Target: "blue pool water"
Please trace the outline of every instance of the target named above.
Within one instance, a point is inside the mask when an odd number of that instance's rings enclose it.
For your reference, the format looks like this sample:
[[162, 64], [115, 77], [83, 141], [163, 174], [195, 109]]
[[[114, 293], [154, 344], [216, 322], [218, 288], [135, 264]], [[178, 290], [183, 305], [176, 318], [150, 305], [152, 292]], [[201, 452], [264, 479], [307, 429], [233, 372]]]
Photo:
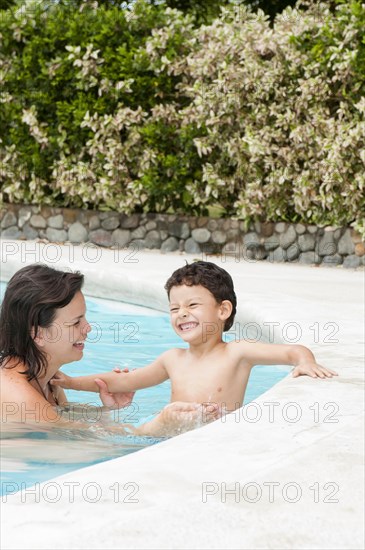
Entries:
[[[90, 422], [90, 430], [61, 429], [54, 426], [44, 430], [39, 430], [34, 427], [20, 426], [3, 427], [1, 431], [2, 446], [1, 459], [1, 487], [3, 492], [9, 493], [17, 490], [34, 484], [82, 467], [127, 454], [160, 441], [156, 438], [112, 435], [98, 423], [98, 412], [90, 408], [86, 408], [82, 420]], [[93, 328], [85, 347], [83, 360], [64, 366], [62, 370], [71, 376], [110, 371], [116, 366], [132, 369], [142, 367], [169, 348], [184, 345], [171, 328], [168, 315], [158, 311], [122, 303], [86, 297], [87, 317]], [[113, 414], [113, 420], [135, 424], [140, 423], [145, 418], [156, 413], [170, 401], [170, 382], [167, 381], [160, 385], [137, 392], [132, 405]], [[254, 400], [287, 374], [287, 369], [258, 366], [253, 369], [246, 393], [245, 404]], [[97, 406], [101, 405], [98, 394], [66, 390], [69, 401]], [[0, 283], [0, 299], [5, 289], [5, 285]], [[13, 483], [13, 491], [9, 484]]]

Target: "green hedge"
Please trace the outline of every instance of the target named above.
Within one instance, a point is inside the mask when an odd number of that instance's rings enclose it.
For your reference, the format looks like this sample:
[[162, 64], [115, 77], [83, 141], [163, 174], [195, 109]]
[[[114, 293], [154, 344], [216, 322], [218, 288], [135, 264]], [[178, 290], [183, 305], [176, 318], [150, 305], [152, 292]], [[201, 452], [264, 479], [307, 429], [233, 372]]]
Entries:
[[288, 8], [271, 23], [265, 13], [240, 6], [223, 10], [222, 15], [209, 26], [196, 27], [193, 17], [163, 6], [154, 6], [138, 0], [131, 12], [106, 3], [101, 5], [27, 3], [27, 9], [3, 10], [0, 25], [0, 77], [3, 89], [0, 106], [0, 200], [91, 208], [205, 214], [213, 210], [246, 220], [282, 220], [335, 225], [351, 224], [364, 233], [364, 216], [365, 10], [360, 1], [340, 2], [335, 10], [325, 2], [300, 9]]

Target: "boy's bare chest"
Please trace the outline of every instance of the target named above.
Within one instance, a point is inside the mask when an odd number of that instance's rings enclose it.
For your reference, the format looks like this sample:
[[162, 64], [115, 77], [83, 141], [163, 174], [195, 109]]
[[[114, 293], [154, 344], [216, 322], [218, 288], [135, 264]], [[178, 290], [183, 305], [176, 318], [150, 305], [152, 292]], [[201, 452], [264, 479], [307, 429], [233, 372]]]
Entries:
[[220, 402], [229, 393], [231, 396], [236, 384], [237, 373], [231, 365], [224, 364], [223, 361], [218, 363], [205, 361], [206, 362], [187, 362], [171, 369], [170, 375], [172, 394], [172, 400], [193, 401], [200, 402], [211, 401]]
[[171, 369], [170, 374], [171, 381], [195, 381], [203, 380], [206, 382], [213, 378], [218, 379], [227, 375], [228, 368], [224, 368], [223, 365], [212, 362], [200, 362], [185, 362]]

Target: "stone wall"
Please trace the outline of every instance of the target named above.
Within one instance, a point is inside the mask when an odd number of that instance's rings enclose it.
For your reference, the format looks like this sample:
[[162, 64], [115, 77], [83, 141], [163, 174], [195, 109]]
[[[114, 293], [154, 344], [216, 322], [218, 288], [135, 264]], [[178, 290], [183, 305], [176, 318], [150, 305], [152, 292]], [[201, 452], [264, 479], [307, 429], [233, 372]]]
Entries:
[[280, 223], [254, 223], [248, 232], [244, 230], [244, 223], [238, 220], [204, 218], [159, 214], [133, 214], [129, 216], [113, 212], [88, 211], [73, 209], [15, 205], [3, 205], [0, 214], [1, 237], [25, 240], [35, 240], [39, 239], [60, 243], [90, 243], [105, 247], [132, 247], [140, 249], [158, 249], [162, 252], [184, 251], [201, 257], [210, 254], [233, 256], [236, 260], [286, 262], [332, 266], [344, 265], [344, 267], [355, 268], [365, 264], [365, 246], [359, 235], [350, 228], [319, 227], [312, 225]]

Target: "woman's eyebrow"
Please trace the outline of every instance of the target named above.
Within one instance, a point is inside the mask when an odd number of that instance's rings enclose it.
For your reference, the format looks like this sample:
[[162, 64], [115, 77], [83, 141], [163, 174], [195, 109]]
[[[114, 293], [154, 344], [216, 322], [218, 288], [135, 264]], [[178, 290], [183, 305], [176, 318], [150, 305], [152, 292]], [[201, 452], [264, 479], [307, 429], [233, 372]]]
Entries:
[[82, 314], [71, 319], [71, 320], [65, 322], [72, 322], [81, 318], [85, 315], [86, 312]]

